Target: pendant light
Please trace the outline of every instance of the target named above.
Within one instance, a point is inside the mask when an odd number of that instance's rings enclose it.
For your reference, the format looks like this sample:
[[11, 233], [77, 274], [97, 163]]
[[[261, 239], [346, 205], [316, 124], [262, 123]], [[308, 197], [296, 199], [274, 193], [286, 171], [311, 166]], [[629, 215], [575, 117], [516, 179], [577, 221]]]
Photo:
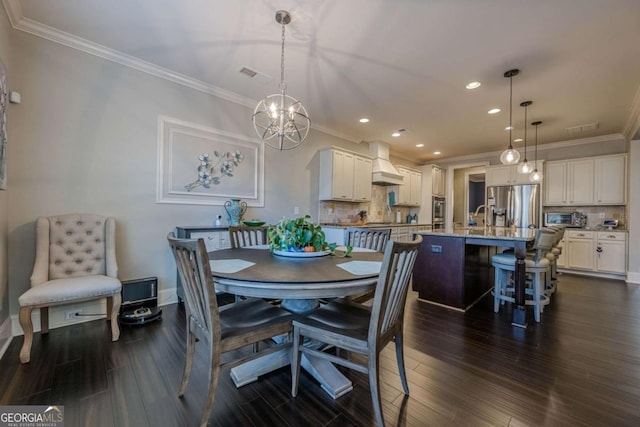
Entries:
[[535, 164], [533, 172], [529, 176], [529, 180], [534, 183], [542, 181], [543, 175], [541, 171], [538, 171], [537, 155], [538, 137], [538, 126], [543, 123], [540, 121], [536, 121], [531, 123], [536, 128], [535, 135]]
[[528, 108], [532, 103], [532, 101], [525, 101], [520, 104], [520, 106], [525, 108], [524, 134], [524, 160], [518, 164], [518, 173], [524, 174], [528, 174], [532, 172], [532, 168], [527, 159], [527, 112]]
[[509, 145], [507, 149], [502, 153], [500, 157], [500, 161], [504, 164], [510, 165], [511, 164], [517, 164], [520, 158], [519, 152], [512, 147], [512, 77], [517, 75], [520, 71], [517, 69], [513, 69], [504, 73], [504, 77], [509, 78], [510, 80], [510, 106], [509, 129]]
[[311, 123], [307, 111], [300, 101], [286, 94], [286, 85], [284, 81], [284, 59], [285, 25], [291, 22], [291, 16], [288, 11], [280, 10], [276, 12], [275, 19], [282, 26], [281, 41], [281, 78], [279, 88], [281, 93], [269, 95], [259, 102], [255, 109], [252, 118], [254, 129], [260, 138], [270, 147], [281, 150], [286, 150], [295, 148], [303, 142], [308, 134]]

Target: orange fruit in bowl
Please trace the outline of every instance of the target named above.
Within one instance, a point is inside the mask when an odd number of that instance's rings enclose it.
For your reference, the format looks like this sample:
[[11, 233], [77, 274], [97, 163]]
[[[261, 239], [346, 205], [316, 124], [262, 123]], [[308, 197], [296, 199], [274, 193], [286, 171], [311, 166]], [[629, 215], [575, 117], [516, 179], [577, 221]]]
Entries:
[[315, 252], [315, 248], [312, 246], [305, 246], [304, 248], [304, 252]]

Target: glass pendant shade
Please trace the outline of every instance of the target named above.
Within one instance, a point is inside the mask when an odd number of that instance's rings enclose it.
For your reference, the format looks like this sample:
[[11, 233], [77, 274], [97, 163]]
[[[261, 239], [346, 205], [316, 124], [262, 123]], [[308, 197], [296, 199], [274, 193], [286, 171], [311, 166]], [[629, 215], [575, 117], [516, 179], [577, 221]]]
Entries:
[[529, 178], [530, 182], [541, 182], [543, 177], [543, 174], [536, 168], [529, 176]]
[[311, 123], [308, 113], [300, 101], [286, 94], [286, 85], [284, 79], [284, 59], [285, 25], [291, 21], [291, 16], [287, 11], [279, 10], [276, 14], [276, 21], [282, 26], [281, 43], [281, 78], [279, 88], [281, 93], [269, 95], [259, 102], [254, 111], [252, 118], [254, 129], [257, 134], [268, 146], [280, 150], [286, 150], [295, 148], [303, 142], [309, 133]]
[[526, 159], [523, 162], [519, 163], [517, 170], [518, 170], [518, 173], [524, 174], [528, 174], [533, 171], [531, 166]]
[[506, 165], [517, 164], [519, 161], [520, 157], [520, 153], [516, 150], [511, 147], [510, 147], [501, 154], [500, 159], [501, 162]]
[[501, 163], [507, 165], [518, 164], [520, 157], [520, 153], [512, 147], [512, 98], [512, 77], [519, 73], [519, 69], [513, 69], [504, 73], [504, 77], [510, 78], [510, 103], [509, 132], [509, 145], [507, 149], [501, 154], [500, 159]]

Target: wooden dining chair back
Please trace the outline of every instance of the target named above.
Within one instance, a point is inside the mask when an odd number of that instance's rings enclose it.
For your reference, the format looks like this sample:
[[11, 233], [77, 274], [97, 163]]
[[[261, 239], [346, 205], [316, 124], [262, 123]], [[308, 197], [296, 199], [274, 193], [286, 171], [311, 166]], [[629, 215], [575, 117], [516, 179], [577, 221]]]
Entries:
[[[207, 398], [200, 422], [200, 426], [206, 426], [213, 406], [221, 364], [221, 354], [233, 350], [291, 332], [292, 315], [285, 311], [260, 299], [252, 298], [219, 307], [216, 301], [214, 281], [204, 240], [177, 239], [172, 232], [167, 236], [184, 289], [187, 341], [186, 357], [184, 371], [179, 391], [179, 397], [184, 396], [192, 368], [196, 342], [200, 342], [208, 346], [209, 367], [208, 371], [209, 381]], [[286, 340], [281, 344], [267, 347], [261, 353], [251, 352], [248, 356], [231, 360], [223, 365], [236, 364], [275, 351], [290, 344]]]
[[267, 232], [269, 226], [258, 226], [254, 227], [236, 226], [230, 226], [229, 229], [231, 248], [238, 248], [262, 245], [267, 245], [269, 242]]
[[381, 229], [375, 229], [363, 227], [348, 227], [345, 231], [345, 246], [349, 246], [363, 248], [372, 249], [380, 252], [384, 251], [386, 243], [390, 240], [391, 232], [391, 228]]
[[[373, 305], [370, 309], [347, 299], [336, 299], [318, 309], [306, 317], [295, 319], [293, 323], [294, 329], [292, 368], [292, 396], [297, 396], [301, 357], [302, 353], [328, 360], [354, 370], [368, 374], [372, 400], [376, 420], [379, 426], [384, 426], [381, 402], [379, 376], [379, 354], [389, 341], [394, 341], [400, 377], [405, 394], [409, 394], [404, 364], [403, 347], [403, 322], [408, 285], [422, 238], [419, 234], [414, 242], [406, 243], [391, 241], [387, 243], [375, 294]], [[325, 343], [347, 351], [364, 355], [367, 359], [366, 365], [300, 344], [307, 338]]]

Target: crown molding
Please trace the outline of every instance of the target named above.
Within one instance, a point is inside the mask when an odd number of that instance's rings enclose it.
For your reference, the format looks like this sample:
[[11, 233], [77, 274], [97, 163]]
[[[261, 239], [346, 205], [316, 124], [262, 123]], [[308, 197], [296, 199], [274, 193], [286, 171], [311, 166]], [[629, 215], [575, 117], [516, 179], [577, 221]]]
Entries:
[[[561, 141], [553, 143], [541, 144], [538, 145], [538, 151], [546, 151], [560, 148], [609, 142], [617, 140], [621, 140], [625, 141], [625, 136], [619, 133], [598, 136], [571, 140]], [[424, 163], [445, 163], [447, 164], [471, 160], [471, 161], [480, 159], [484, 160], [493, 157], [499, 157], [503, 150], [500, 151], [488, 152], [470, 155], [432, 160], [427, 161]]]
[[[253, 109], [258, 101], [221, 88], [191, 77], [154, 64], [76, 36], [24, 17], [20, 0], [3, 0], [3, 4], [13, 28], [86, 53], [136, 70], [189, 88], [204, 93]], [[352, 137], [317, 124], [312, 123], [311, 128], [329, 135], [334, 136], [352, 142], [358, 143], [359, 139]]]
[[640, 85], [634, 97], [630, 110], [630, 114], [626, 124], [623, 131], [623, 135], [625, 136], [627, 141], [628, 141], [640, 138]]

